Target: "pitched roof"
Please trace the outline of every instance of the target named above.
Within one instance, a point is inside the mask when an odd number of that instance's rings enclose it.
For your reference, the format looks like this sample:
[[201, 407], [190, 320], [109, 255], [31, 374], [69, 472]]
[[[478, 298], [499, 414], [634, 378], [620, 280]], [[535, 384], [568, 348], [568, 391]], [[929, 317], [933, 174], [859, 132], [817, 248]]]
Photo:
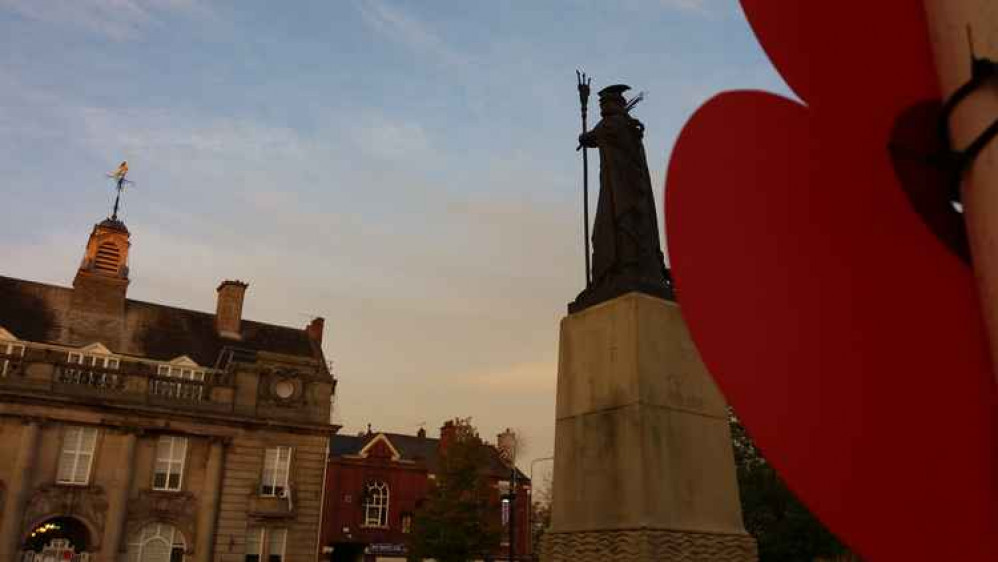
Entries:
[[[402, 460], [415, 461], [425, 463], [430, 474], [439, 471], [439, 438], [434, 438], [386, 432], [374, 432], [361, 435], [333, 435], [330, 440], [330, 457], [341, 457], [345, 455], [358, 455], [363, 448], [380, 434], [385, 436], [400, 454]], [[489, 465], [487, 469], [489, 475], [499, 478], [508, 478], [510, 469], [503, 461], [497, 449], [490, 445]], [[530, 480], [519, 468], [517, 479], [525, 481]]]
[[305, 330], [245, 320], [241, 324], [241, 340], [223, 339], [215, 328], [215, 314], [128, 299], [125, 302], [124, 317], [110, 322], [105, 318], [89, 317], [88, 313], [71, 309], [73, 288], [57, 286], [0, 276], [0, 324], [19, 339], [76, 347], [100, 341], [115, 353], [166, 361], [186, 355], [202, 366], [212, 366], [226, 347], [255, 352], [267, 352], [322, 359], [321, 348], [311, 340]]

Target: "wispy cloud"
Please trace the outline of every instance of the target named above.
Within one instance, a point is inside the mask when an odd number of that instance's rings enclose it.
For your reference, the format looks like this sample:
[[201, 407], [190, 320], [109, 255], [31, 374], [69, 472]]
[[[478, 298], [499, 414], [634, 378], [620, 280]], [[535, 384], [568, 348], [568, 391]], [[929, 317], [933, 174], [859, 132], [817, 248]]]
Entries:
[[469, 63], [468, 57], [450, 45], [426, 23], [384, 0], [356, 0], [355, 4], [366, 22], [374, 29], [386, 37], [399, 42], [411, 51], [432, 56], [440, 62], [450, 65], [465, 65]]
[[714, 17], [722, 15], [738, 14], [740, 9], [737, 0], [659, 0], [665, 7], [675, 9], [685, 13], [696, 15]]
[[0, 9], [11, 11], [25, 18], [66, 27], [79, 27], [116, 41], [124, 41], [133, 39], [139, 36], [142, 29], [160, 22], [160, 18], [173, 14], [205, 14], [207, 9], [197, 0], [0, 0]]

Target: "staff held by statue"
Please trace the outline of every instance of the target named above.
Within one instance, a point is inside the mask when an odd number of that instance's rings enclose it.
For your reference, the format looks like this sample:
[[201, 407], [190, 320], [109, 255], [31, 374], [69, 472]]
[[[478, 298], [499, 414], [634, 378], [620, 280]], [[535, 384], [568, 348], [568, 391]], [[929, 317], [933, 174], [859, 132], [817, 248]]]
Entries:
[[[586, 287], [590, 287], [592, 282], [590, 262], [590, 248], [588, 203], [589, 199], [588, 192], [588, 156], [586, 148], [581, 145], [578, 148], [582, 150], [583, 162], [583, 205], [584, 227], [585, 267]], [[577, 87], [580, 99], [582, 128], [582, 133], [586, 133], [588, 129], [587, 124], [587, 108], [590, 89], [591, 78], [584, 73], [577, 70]]]

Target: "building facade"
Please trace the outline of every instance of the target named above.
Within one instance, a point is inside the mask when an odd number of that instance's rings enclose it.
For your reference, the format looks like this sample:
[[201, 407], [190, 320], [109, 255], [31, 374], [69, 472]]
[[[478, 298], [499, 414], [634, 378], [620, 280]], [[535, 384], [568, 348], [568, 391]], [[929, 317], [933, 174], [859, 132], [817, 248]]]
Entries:
[[317, 558], [327, 443], [337, 427], [330, 425], [330, 406], [336, 384], [321, 350], [323, 321], [318, 318], [301, 330], [242, 319], [246, 283], [225, 280], [218, 288], [215, 314], [128, 299], [130, 234], [122, 221], [107, 219], [94, 227], [71, 288], [0, 276], [0, 513], [0, 561], [147, 562], [311, 562]]
[[[369, 431], [360, 435], [335, 435], [331, 438], [326, 483], [322, 538], [324, 560], [339, 562], [375, 562], [404, 560], [408, 554], [407, 543], [418, 508], [433, 484], [441, 452], [453, 438], [454, 424], [448, 421], [442, 428], [440, 439], [428, 437], [422, 428], [416, 435]], [[498, 449], [490, 446], [490, 459], [483, 475], [491, 484], [494, 521], [503, 527], [503, 537], [493, 552], [482, 558], [486, 560], [508, 560], [508, 504], [501, 499], [509, 489], [512, 473]], [[514, 552], [517, 560], [531, 560], [530, 525], [530, 480], [517, 469], [514, 527]]]

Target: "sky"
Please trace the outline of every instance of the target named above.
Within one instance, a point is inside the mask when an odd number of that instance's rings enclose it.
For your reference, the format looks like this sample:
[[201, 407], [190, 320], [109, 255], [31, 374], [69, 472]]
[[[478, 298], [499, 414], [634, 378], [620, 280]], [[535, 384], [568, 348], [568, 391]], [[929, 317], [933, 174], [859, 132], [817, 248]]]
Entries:
[[[314, 315], [326, 318], [324, 349], [338, 381], [335, 417], [343, 433], [374, 430], [415, 433], [421, 426], [435, 436], [444, 420], [470, 416], [484, 438], [511, 427], [523, 436], [518, 466], [530, 472], [533, 461], [552, 455], [559, 319], [584, 284], [580, 154], [574, 150], [581, 129], [575, 71], [578, 67], [593, 76], [593, 92], [616, 82], [648, 93], [634, 113], [646, 126], [646, 149], [660, 213], [667, 157], [683, 123], [700, 104], [724, 89], [787, 91], [754, 38], [735, 0], [517, 0], [507, 1], [298, 0], [288, 3], [248, 0], [0, 0], [0, 275], [69, 286], [93, 224], [109, 215], [114, 192], [104, 174], [128, 159], [135, 186], [125, 192], [121, 216], [132, 233], [130, 298], [214, 312], [216, 287], [223, 278], [249, 281], [243, 317], [302, 328]], [[591, 212], [595, 209], [598, 158], [590, 158]], [[538, 483], [552, 463], [537, 461]], [[590, 125], [598, 119], [594, 98], [589, 113]]]

